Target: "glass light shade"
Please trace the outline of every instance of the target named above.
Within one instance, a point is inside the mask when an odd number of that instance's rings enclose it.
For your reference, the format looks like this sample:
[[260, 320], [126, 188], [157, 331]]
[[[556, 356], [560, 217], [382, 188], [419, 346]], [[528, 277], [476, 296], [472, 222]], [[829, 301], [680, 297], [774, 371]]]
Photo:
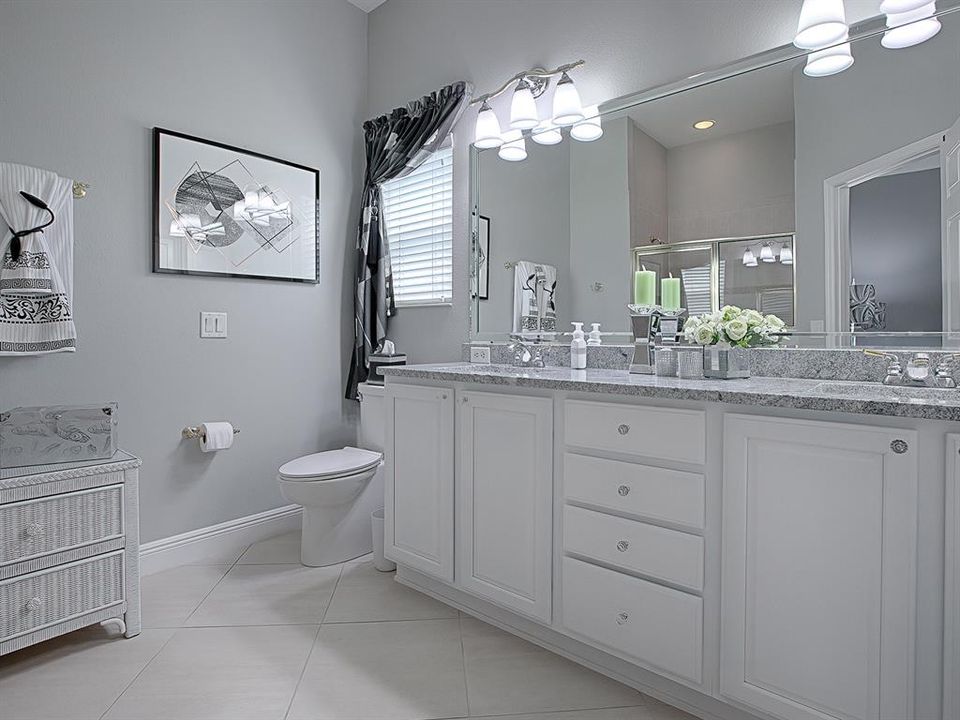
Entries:
[[845, 16], [843, 0], [804, 0], [801, 10], [798, 25], [797, 33], [794, 39], [794, 45], [802, 49], [820, 49], [840, 41], [848, 31]]
[[583, 109], [585, 117], [571, 128], [570, 135], [577, 140], [587, 142], [595, 140], [601, 137], [603, 133], [598, 107], [596, 104]]
[[765, 263], [772, 263], [776, 261], [776, 259], [772, 249], [769, 244], [764, 244], [761, 249], [760, 254], [760, 260]]
[[477, 117], [475, 131], [475, 137], [474, 146], [480, 149], [484, 149], [500, 147], [502, 143], [501, 129], [496, 115], [485, 101], [482, 105]]
[[935, 2], [930, 2], [918, 8], [904, 13], [892, 13], [887, 15], [887, 25], [889, 29], [885, 32], [881, 41], [882, 46], [889, 49], [900, 49], [910, 47], [921, 43], [935, 36], [941, 30], [941, 23], [934, 15], [936, 8]]
[[549, 120], [545, 120], [538, 124], [531, 134], [531, 139], [535, 142], [542, 145], [554, 145], [562, 142], [562, 131]]
[[791, 247], [789, 245], [785, 245], [781, 247], [780, 254], [780, 263], [784, 265], [793, 265], [793, 256]]
[[879, 7], [880, 12], [887, 15], [904, 13], [916, 10], [930, 4], [931, 0], [882, 0]]
[[851, 46], [849, 42], [808, 54], [803, 73], [810, 77], [825, 77], [839, 73], [854, 65], [854, 59], [851, 52]]
[[573, 82], [565, 72], [563, 74], [555, 89], [553, 100], [553, 123], [560, 127], [572, 125], [583, 119], [584, 115], [579, 94]]
[[500, 158], [507, 161], [515, 162], [524, 160], [527, 156], [524, 139], [521, 131], [512, 129], [507, 131], [502, 135], [503, 143], [498, 152]]
[[748, 247], [743, 254], [742, 262], [744, 266], [751, 267], [757, 267], [757, 261], [755, 256], [751, 249]]
[[539, 122], [535, 100], [529, 86], [525, 80], [520, 80], [514, 92], [511, 104], [510, 127], [514, 129], [530, 129], [536, 127]]
[[185, 237], [186, 233], [181, 225], [177, 220], [173, 220], [170, 224], [169, 231], [169, 235], [172, 237]]

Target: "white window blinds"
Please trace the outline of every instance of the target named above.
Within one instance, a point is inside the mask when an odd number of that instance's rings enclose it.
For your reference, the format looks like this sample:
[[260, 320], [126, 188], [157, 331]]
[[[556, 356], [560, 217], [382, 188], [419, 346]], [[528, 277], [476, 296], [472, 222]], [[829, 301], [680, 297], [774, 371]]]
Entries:
[[396, 305], [425, 305], [452, 302], [452, 148], [442, 148], [436, 152], [416, 170], [407, 176], [382, 184], [386, 230], [390, 251]]

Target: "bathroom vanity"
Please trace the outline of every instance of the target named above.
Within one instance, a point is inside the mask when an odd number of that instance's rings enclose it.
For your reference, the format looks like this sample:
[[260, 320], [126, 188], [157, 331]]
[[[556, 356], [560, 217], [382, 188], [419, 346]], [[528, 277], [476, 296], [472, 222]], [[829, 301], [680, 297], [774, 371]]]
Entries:
[[[867, 384], [764, 377], [731, 381], [688, 380], [629, 374], [624, 371], [453, 364], [388, 369], [386, 392], [386, 555], [399, 564], [398, 581], [703, 718], [939, 720], [957, 715], [941, 701], [945, 666], [955, 662], [956, 598], [944, 591], [945, 530], [955, 536], [960, 438], [960, 394]], [[950, 564], [958, 549], [946, 548]]]

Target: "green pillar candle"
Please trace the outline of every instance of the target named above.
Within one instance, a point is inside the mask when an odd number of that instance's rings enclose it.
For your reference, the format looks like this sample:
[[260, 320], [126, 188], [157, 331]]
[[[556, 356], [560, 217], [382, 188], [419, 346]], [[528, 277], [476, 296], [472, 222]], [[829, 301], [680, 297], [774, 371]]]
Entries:
[[634, 272], [634, 305], [652, 306], [656, 305], [656, 272], [643, 269]]
[[679, 310], [681, 306], [681, 291], [680, 278], [675, 278], [671, 277], [661, 279], [661, 305], [664, 310], [671, 311]]

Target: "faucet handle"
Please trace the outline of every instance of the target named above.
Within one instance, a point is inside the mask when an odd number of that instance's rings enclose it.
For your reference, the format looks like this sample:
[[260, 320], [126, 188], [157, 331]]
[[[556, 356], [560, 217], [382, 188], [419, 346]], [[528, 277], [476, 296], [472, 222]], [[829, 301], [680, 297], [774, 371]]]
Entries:
[[864, 349], [863, 353], [868, 356], [873, 357], [883, 357], [889, 361], [883, 383], [885, 385], [898, 385], [902, 383], [903, 371], [899, 358], [896, 354], [870, 349]]
[[953, 353], [949, 353], [941, 356], [937, 365], [934, 371], [934, 385], [941, 388], [957, 388], [957, 382], [953, 376], [954, 362], [960, 358], [960, 355]]

